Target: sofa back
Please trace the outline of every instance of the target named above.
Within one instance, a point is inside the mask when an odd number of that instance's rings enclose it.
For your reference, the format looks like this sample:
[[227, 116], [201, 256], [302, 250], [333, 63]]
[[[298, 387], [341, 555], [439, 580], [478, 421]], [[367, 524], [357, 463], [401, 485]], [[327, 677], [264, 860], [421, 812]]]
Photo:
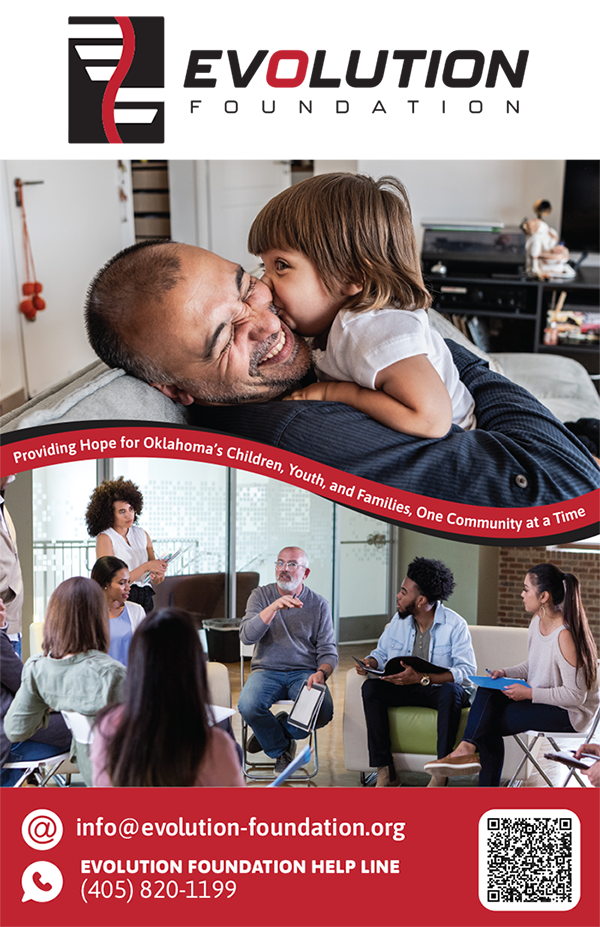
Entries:
[[487, 668], [491, 670], [515, 665], [527, 660], [527, 642], [528, 632], [526, 628], [514, 628], [491, 626], [469, 626], [477, 663], [477, 675], [485, 675]]

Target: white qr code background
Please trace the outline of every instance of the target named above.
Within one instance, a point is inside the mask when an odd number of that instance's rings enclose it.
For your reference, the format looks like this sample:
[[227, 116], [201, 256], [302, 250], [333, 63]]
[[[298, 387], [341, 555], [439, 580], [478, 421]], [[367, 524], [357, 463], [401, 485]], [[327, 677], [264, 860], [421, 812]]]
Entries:
[[572, 811], [557, 809], [548, 810], [526, 809], [513, 810], [495, 809], [485, 813], [479, 820], [479, 901], [488, 909], [498, 911], [520, 910], [543, 911], [564, 911], [575, 907], [580, 899], [580, 820]]

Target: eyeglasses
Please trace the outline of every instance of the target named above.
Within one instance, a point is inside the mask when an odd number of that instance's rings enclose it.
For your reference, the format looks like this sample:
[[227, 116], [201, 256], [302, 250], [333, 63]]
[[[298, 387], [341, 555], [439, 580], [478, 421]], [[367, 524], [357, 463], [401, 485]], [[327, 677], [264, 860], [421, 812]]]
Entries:
[[294, 571], [299, 567], [305, 568], [305, 565], [297, 562], [293, 560], [289, 561], [277, 560], [275, 563], [276, 568], [282, 570], [287, 567], [289, 570]]

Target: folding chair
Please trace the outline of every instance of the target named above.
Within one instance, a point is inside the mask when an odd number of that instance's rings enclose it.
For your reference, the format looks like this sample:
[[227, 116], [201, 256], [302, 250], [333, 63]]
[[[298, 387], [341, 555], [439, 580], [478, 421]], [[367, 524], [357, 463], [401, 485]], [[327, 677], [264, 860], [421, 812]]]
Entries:
[[[249, 760], [247, 747], [250, 737], [248, 733], [248, 726], [242, 717], [242, 742], [243, 762], [242, 767], [244, 775], [247, 779], [258, 781], [271, 781], [277, 777], [274, 771], [275, 761], [261, 753], [256, 761]], [[289, 776], [289, 780], [298, 780], [307, 781], [313, 779], [318, 773], [318, 762], [317, 733], [315, 729], [308, 735], [309, 745], [313, 758], [313, 768], [312, 772], [303, 766], [298, 769], [297, 773]], [[252, 657], [254, 645], [246, 645], [240, 641], [240, 657], [241, 689], [244, 685], [244, 659]], [[293, 700], [279, 700], [271, 706], [271, 710], [281, 711], [285, 709], [289, 712], [294, 704]]]
[[66, 725], [72, 733], [73, 737], [76, 742], [86, 746], [92, 745], [93, 737], [92, 724], [87, 716], [78, 712], [63, 710], [61, 713]]
[[[70, 755], [68, 751], [56, 754], [45, 758], [25, 760], [13, 762], [6, 762], [2, 768], [7, 770], [14, 769], [23, 770], [23, 773], [13, 787], [20, 787], [29, 775], [33, 774], [37, 781], [38, 787], [46, 787], [49, 781], [57, 772], [62, 763], [69, 760]], [[62, 787], [63, 784], [59, 778], [57, 780]]]
[[[532, 730], [524, 732], [520, 735], [514, 733], [513, 738], [523, 751], [524, 755], [520, 763], [508, 784], [508, 788], [514, 786], [521, 768], [528, 759], [550, 787], [554, 787], [554, 785], [531, 752], [540, 738], [545, 737], [550, 743], [553, 749], [558, 752], [559, 748], [555, 738], [575, 740], [582, 744], [591, 741], [600, 722], [600, 706], [591, 720], [589, 728], [584, 732], [549, 732]], [[586, 787], [586, 783], [581, 778], [577, 770], [572, 767], [559, 787], [565, 787], [573, 776], [582, 787]], [[526, 744], [522, 737], [533, 737], [533, 743]]]

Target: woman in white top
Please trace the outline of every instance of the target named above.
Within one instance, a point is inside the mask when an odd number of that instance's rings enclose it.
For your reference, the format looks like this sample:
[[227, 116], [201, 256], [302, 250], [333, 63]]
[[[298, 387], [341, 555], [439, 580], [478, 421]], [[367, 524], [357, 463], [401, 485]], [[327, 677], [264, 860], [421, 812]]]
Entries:
[[463, 739], [456, 749], [447, 757], [425, 765], [425, 770], [431, 774], [433, 784], [439, 784], [447, 776], [479, 773], [479, 786], [499, 786], [504, 756], [503, 737], [532, 729], [556, 732], [585, 731], [598, 706], [597, 652], [581, 600], [579, 580], [572, 574], [563, 572], [553, 564], [544, 563], [531, 568], [525, 578], [522, 597], [525, 610], [533, 615], [528, 635], [528, 660], [521, 664], [489, 672], [492, 678], [510, 677], [525, 680], [527, 685], [516, 682], [499, 689], [480, 687], [470, 711]]
[[120, 477], [114, 480], [104, 480], [92, 493], [86, 513], [86, 521], [89, 534], [96, 539], [96, 557], [113, 556], [124, 561], [129, 570], [131, 585], [130, 601], [141, 604], [146, 612], [151, 612], [153, 591], [150, 585], [143, 585], [139, 582], [146, 573], [150, 572], [150, 580], [154, 585], [164, 580], [167, 564], [155, 557], [151, 539], [145, 530], [135, 524], [143, 509], [143, 495], [132, 481]]
[[99, 559], [92, 568], [91, 577], [102, 588], [108, 609], [109, 619], [110, 643], [108, 652], [111, 657], [126, 666], [128, 661], [129, 648], [134, 631], [145, 617], [146, 613], [141, 605], [129, 601], [131, 587], [129, 570], [126, 563], [115, 557], [107, 556]]

